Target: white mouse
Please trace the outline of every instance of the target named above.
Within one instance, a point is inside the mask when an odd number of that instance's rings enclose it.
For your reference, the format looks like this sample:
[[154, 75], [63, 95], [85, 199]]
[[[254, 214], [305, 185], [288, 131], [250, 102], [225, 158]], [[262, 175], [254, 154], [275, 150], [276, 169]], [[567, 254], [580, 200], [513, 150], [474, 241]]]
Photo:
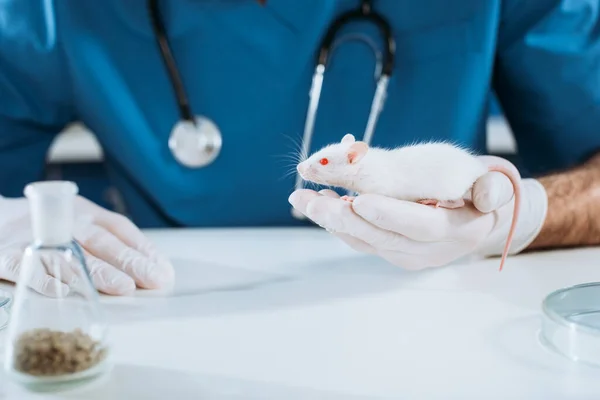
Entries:
[[[502, 270], [514, 233], [521, 204], [520, 175], [516, 168], [508, 168], [503, 165], [486, 166], [469, 151], [449, 143], [433, 142], [410, 145], [393, 149], [370, 147], [364, 142], [355, 140], [354, 135], [346, 134], [340, 142], [325, 146], [297, 165], [297, 170], [303, 179], [319, 184], [340, 187], [359, 193], [378, 194], [393, 198], [444, 208], [456, 208], [464, 206], [464, 197], [479, 178], [491, 171], [497, 171], [507, 176], [512, 183], [515, 195], [513, 218], [500, 266]], [[353, 197], [345, 196], [341, 199], [352, 201]]]

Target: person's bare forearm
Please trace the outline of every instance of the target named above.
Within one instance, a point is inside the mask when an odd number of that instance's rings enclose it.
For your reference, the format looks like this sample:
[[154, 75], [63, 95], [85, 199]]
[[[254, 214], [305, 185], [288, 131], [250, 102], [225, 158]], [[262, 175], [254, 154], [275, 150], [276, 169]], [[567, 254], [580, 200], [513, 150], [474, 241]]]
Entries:
[[527, 249], [535, 250], [565, 247], [572, 247], [596, 245], [600, 244], [600, 153], [586, 163], [572, 170], [539, 178], [539, 182], [545, 187], [548, 195], [548, 209], [546, 219], [538, 236]]

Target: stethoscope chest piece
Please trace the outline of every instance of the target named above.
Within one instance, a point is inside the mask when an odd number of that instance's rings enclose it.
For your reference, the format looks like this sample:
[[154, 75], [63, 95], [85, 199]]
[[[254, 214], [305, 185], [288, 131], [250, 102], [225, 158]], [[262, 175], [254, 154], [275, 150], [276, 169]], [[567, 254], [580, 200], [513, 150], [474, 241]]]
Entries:
[[200, 168], [211, 164], [219, 155], [222, 145], [222, 138], [220, 130], [215, 123], [206, 117], [196, 116], [195, 123], [189, 120], [180, 120], [173, 128], [168, 144], [172, 154], [179, 163], [190, 168]]

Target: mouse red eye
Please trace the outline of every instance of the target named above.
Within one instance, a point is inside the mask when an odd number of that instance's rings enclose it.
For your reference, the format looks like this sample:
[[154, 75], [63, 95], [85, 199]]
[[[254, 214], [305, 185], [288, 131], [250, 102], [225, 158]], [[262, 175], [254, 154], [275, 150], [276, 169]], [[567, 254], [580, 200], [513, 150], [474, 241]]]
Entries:
[[327, 165], [328, 163], [328, 159], [326, 158], [321, 158], [323, 159], [319, 159], [321, 160], [319, 161], [321, 165]]

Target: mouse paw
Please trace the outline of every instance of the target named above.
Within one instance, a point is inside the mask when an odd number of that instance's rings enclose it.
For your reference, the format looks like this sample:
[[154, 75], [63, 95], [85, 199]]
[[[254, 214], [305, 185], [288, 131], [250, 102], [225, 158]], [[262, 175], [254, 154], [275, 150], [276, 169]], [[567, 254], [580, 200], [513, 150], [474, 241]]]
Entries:
[[417, 201], [417, 203], [424, 205], [428, 205], [432, 206], [436, 208], [439, 208], [441, 202], [437, 200], [431, 199], [422, 199]]
[[355, 198], [355, 196], [349, 196], [345, 195], [341, 197], [340, 198], [340, 199], [348, 202], [353, 202], [353, 201]]
[[441, 201], [440, 203], [440, 207], [450, 209], [459, 208], [464, 207], [465, 203], [464, 199], [460, 199], [456, 200], [449, 200]]
[[416, 202], [424, 205], [430, 205], [436, 208], [442, 208], [451, 209], [463, 207], [465, 203], [463, 199], [453, 200], [445, 200], [441, 201], [432, 199], [423, 199]]

